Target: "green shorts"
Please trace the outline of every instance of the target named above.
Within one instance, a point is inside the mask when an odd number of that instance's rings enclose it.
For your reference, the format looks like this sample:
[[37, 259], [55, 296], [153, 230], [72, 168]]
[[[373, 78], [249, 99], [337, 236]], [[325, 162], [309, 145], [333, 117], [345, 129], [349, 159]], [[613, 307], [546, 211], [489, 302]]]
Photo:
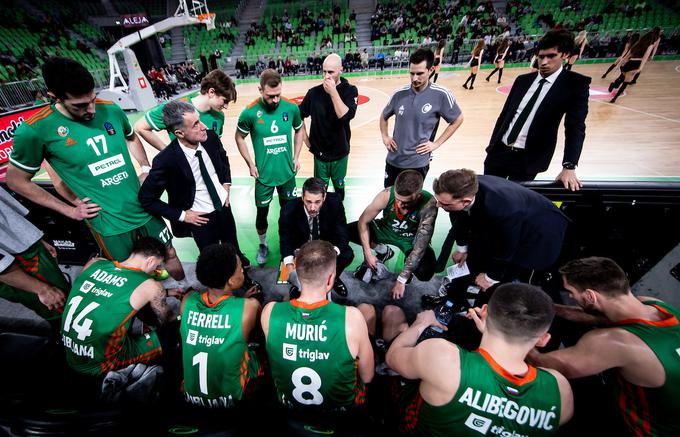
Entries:
[[95, 352], [95, 359], [83, 359], [79, 357], [74, 357], [73, 354], [67, 353], [67, 362], [72, 369], [79, 373], [94, 376], [106, 375], [109, 371], [122, 369], [132, 364], [142, 363], [144, 364], [156, 361], [161, 355], [162, 351], [160, 341], [155, 331], [151, 331], [141, 335], [126, 335], [120, 352], [114, 356], [107, 358], [103, 350]]
[[317, 158], [314, 159], [314, 176], [323, 180], [326, 185], [329, 185], [329, 180], [332, 181], [334, 188], [339, 189], [344, 189], [345, 185], [345, 179], [347, 172], [348, 156], [347, 156], [335, 161], [323, 161]]
[[[62, 290], [66, 296], [70, 290], [70, 286], [61, 270], [59, 268], [56, 258], [52, 257], [44, 246], [40, 240], [23, 252], [15, 256], [16, 262], [21, 269], [29, 275], [36, 278], [41, 281], [52, 285]], [[61, 313], [55, 310], [48, 310], [40, 301], [37, 294], [15, 288], [0, 282], [0, 297], [13, 302], [19, 303], [32, 310], [38, 315], [49, 322], [61, 320]]]
[[171, 246], [172, 234], [162, 219], [152, 216], [148, 222], [137, 228], [124, 233], [108, 236], [99, 235], [91, 226], [90, 229], [97, 243], [102, 251], [103, 256], [110, 260], [122, 261], [128, 258], [132, 250], [133, 245], [136, 240], [142, 237], [154, 237], [158, 239], [167, 246]]
[[395, 234], [389, 225], [386, 224], [380, 219], [372, 221], [369, 225], [370, 241], [376, 243], [389, 244], [397, 247], [405, 254], [409, 252], [413, 249], [413, 243], [416, 237], [407, 239]]
[[280, 198], [284, 200], [291, 200], [295, 198], [295, 191], [296, 185], [295, 176], [294, 176], [282, 185], [274, 186], [268, 186], [264, 185], [257, 180], [255, 182], [255, 199], [256, 207], [261, 208], [268, 207], [272, 200], [275, 187]]

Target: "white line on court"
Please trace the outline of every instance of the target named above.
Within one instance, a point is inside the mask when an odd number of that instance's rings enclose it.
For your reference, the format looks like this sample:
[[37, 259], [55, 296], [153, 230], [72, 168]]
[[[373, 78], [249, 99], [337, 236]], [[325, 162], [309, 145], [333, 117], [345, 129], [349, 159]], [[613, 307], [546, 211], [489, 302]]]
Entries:
[[626, 110], [656, 118], [662, 119], [668, 121], [675, 123], [679, 123], [680, 125], [680, 120], [673, 119], [656, 114], [651, 113], [644, 111], [638, 110], [618, 104], [614, 104], [606, 101], [598, 100], [591, 100], [591, 102], [595, 102], [608, 105], [614, 106], [618, 108]]

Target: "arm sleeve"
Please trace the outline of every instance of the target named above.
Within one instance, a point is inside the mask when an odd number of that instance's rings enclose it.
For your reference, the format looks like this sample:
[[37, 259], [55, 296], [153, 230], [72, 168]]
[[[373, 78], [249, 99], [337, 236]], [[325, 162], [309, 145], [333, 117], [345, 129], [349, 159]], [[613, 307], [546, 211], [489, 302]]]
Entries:
[[453, 122], [459, 118], [462, 112], [455, 98], [451, 92], [447, 91], [446, 95], [442, 95], [442, 100], [440, 116], [449, 124]]
[[150, 110], [145, 114], [145, 118], [148, 123], [154, 131], [158, 131], [166, 129], [166, 126], [163, 121], [162, 113], [165, 103], [164, 103]]
[[302, 118], [300, 114], [300, 111], [297, 105], [294, 105], [293, 110], [293, 128], [296, 132], [300, 130], [302, 128], [303, 122]]
[[15, 259], [13, 255], [6, 251], [2, 248], [0, 248], [0, 274], [4, 272], [11, 265]]
[[280, 250], [281, 259], [284, 259], [290, 256], [293, 256], [295, 248], [292, 246], [291, 235], [292, 223], [289, 222], [292, 220], [293, 204], [295, 202], [288, 202], [281, 210], [279, 220], [279, 228]]
[[134, 131], [127, 116], [123, 110], [118, 106], [116, 104], [116, 107], [120, 116], [124, 132], [123, 132], [125, 137], [127, 138], [131, 137], [134, 133]]
[[251, 133], [252, 127], [252, 120], [248, 113], [246, 107], [241, 113], [238, 120], [237, 125], [237, 129], [244, 137]]
[[344, 248], [349, 246], [349, 232], [347, 226], [346, 216], [344, 207], [342, 201], [339, 201], [339, 207], [337, 216], [336, 220], [335, 233], [335, 245], [341, 250]]
[[358, 103], [358, 89], [354, 86], [349, 86], [345, 92], [342, 97], [343, 103], [347, 106], [349, 110], [340, 120], [343, 122], [348, 122], [355, 117]]
[[385, 107], [382, 112], [382, 116], [384, 120], [386, 120], [393, 115], [394, 115], [394, 108], [396, 93], [390, 97], [390, 99]]
[[44, 142], [39, 138], [32, 126], [23, 123], [17, 130], [13, 139], [13, 149], [10, 155], [10, 162], [17, 167], [26, 172], [31, 173], [36, 173], [40, 168], [46, 153]]
[[160, 199], [162, 194], [166, 190], [169, 175], [164, 165], [163, 166], [157, 156], [154, 160], [153, 165], [148, 175], [139, 190], [138, 198], [143, 208], [155, 215], [159, 215], [170, 220], [178, 220], [183, 217], [180, 209], [174, 208]]
[[579, 160], [585, 138], [585, 132], [586, 128], [585, 121], [588, 111], [589, 87], [591, 79], [588, 77], [584, 77], [577, 91], [574, 93], [573, 98], [565, 116], [565, 145], [563, 162], [569, 162], [577, 164]]
[[306, 94], [302, 102], [299, 106], [300, 113], [302, 118], [306, 118], [310, 116], [310, 102], [311, 98], [310, 95], [312, 94], [312, 90], [310, 89]]

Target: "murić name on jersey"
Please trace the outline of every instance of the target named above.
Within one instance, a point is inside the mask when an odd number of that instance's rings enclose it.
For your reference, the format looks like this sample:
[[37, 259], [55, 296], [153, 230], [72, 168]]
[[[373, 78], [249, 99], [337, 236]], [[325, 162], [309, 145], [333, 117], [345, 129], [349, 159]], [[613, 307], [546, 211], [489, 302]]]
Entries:
[[459, 402], [481, 411], [503, 418], [514, 421], [521, 425], [527, 425], [533, 428], [543, 429], [548, 431], [553, 430], [557, 425], [554, 421], [558, 418], [555, 412], [556, 406], [552, 407], [551, 411], [542, 410], [531, 407], [518, 405], [515, 401], [487, 393], [468, 387], [459, 400]]
[[319, 341], [323, 342], [327, 341], [326, 330], [327, 330], [326, 321], [324, 320], [321, 325], [311, 324], [302, 324], [286, 322], [286, 331], [285, 338], [303, 341]]
[[129, 176], [127, 171], [122, 171], [110, 177], [107, 177], [99, 180], [101, 181], [102, 187], [106, 187], [112, 185], [118, 185], [124, 180], [128, 178]]
[[228, 408], [233, 407], [235, 403], [231, 395], [227, 397], [223, 396], [220, 396], [216, 398], [203, 398], [199, 396], [193, 396], [187, 393], [186, 392], [185, 397], [186, 401], [194, 405], [209, 408]]
[[88, 357], [94, 359], [94, 347], [92, 346], [79, 344], [73, 341], [69, 336], [63, 335], [62, 337], [62, 341], [65, 347], [69, 349], [76, 355], [82, 357]]

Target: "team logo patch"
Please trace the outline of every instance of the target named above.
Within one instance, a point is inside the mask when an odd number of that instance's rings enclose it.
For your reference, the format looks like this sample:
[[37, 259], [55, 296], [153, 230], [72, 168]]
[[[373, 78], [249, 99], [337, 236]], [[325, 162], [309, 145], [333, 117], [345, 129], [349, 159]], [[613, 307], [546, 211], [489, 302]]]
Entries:
[[116, 133], [116, 132], [113, 125], [109, 122], [108, 121], [104, 123], [104, 128], [109, 135], [115, 135]]
[[58, 135], [62, 136], [60, 137], [65, 137], [68, 135], [69, 131], [68, 127], [64, 126], [59, 126], [57, 130]]
[[74, 145], [78, 143], [77, 142], [71, 138], [69, 137], [66, 142], [66, 146], [69, 147]]
[[421, 109], [422, 113], [427, 113], [432, 109], [432, 105], [430, 103], [426, 103]]
[[488, 431], [493, 421], [488, 418], [471, 413], [465, 422], [466, 426], [482, 434], [486, 434]]
[[213, 121], [212, 125], [212, 129], [213, 131], [217, 131], [217, 122], [215, 121]]
[[404, 111], [404, 107], [405, 106], [401, 105], [398, 110], [398, 113], [400, 116], [403, 115]]
[[283, 343], [283, 358], [290, 361], [296, 361], [297, 359], [297, 345], [293, 344]]
[[289, 118], [289, 116], [287, 112], [283, 112], [282, 114], [282, 118], [284, 122], [287, 122]]
[[195, 346], [197, 342], [198, 335], [198, 331], [194, 330], [188, 330], [187, 338], [186, 339], [186, 343]]
[[261, 118], [263, 114], [262, 110], [258, 110], [256, 114], [257, 117], [260, 118]]
[[84, 293], [88, 293], [95, 285], [94, 283], [86, 280], [83, 283], [81, 286], [80, 291]]

